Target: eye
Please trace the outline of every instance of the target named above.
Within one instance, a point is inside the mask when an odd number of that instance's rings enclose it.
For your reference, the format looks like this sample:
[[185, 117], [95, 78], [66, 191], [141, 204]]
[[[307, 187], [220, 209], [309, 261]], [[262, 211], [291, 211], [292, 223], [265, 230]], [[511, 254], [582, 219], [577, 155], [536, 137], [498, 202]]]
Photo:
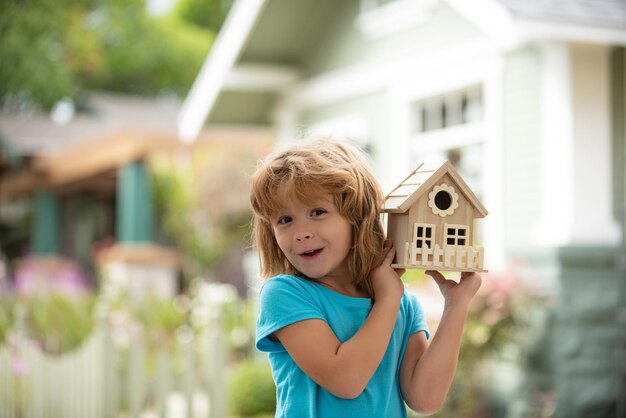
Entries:
[[277, 224], [286, 224], [290, 223], [293, 219], [289, 216], [282, 216], [278, 218]]
[[327, 211], [323, 209], [314, 209], [311, 213], [312, 216], [315, 217], [320, 216], [327, 213]]

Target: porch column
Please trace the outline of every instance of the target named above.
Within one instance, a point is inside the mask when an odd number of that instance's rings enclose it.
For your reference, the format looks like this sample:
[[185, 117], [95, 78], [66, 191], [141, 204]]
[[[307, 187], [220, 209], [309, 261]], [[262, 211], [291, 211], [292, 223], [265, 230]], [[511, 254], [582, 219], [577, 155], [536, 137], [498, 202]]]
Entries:
[[153, 243], [153, 198], [149, 175], [145, 163], [141, 160], [136, 160], [120, 168], [117, 187], [116, 228], [116, 237], [117, 243], [99, 254], [99, 263], [103, 268], [105, 280], [103, 286], [112, 285], [128, 289], [130, 293], [136, 297], [142, 297], [148, 294], [154, 294], [163, 297], [171, 297], [177, 293], [177, 277], [179, 262], [177, 251]]
[[137, 160], [121, 168], [118, 182], [117, 193], [117, 214], [116, 231], [117, 241], [124, 244], [135, 243], [147, 243], [152, 241], [153, 235], [153, 202], [152, 193], [149, 176], [143, 161]]
[[59, 225], [60, 223], [58, 197], [52, 192], [44, 189], [36, 192], [34, 199], [33, 223], [31, 229], [31, 233], [30, 240], [32, 252], [37, 255], [53, 255], [59, 253]]
[[547, 247], [582, 246], [588, 245], [613, 246], [619, 243], [620, 229], [613, 215], [611, 160], [611, 92], [608, 78], [610, 73], [610, 50], [603, 46], [575, 46], [557, 43], [543, 44], [542, 53], [542, 137], [542, 165], [541, 220], [534, 230], [534, 244]]

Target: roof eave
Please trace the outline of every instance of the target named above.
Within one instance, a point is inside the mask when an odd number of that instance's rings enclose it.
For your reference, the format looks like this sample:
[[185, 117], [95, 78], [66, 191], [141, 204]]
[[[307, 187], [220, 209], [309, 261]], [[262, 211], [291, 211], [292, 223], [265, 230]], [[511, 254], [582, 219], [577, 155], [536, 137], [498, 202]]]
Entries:
[[231, 9], [210, 51], [183, 104], [178, 116], [178, 136], [184, 142], [190, 143], [194, 141], [201, 129], [227, 79], [228, 75], [237, 59], [257, 20], [261, 10], [267, 0], [236, 0]]
[[526, 19], [516, 19], [515, 24], [516, 31], [519, 35], [519, 38], [527, 42], [539, 40], [545, 40], [606, 45], [617, 45], [622, 46], [626, 45], [626, 29], [612, 27], [587, 26], [579, 24], [559, 23]]
[[626, 46], [626, 29], [623, 28], [550, 21], [517, 16], [501, 3], [493, 0], [477, 0], [470, 2], [463, 0], [445, 0], [448, 4], [466, 19], [482, 31], [496, 43], [506, 50], [512, 49], [531, 42], [542, 41], [557, 41]]

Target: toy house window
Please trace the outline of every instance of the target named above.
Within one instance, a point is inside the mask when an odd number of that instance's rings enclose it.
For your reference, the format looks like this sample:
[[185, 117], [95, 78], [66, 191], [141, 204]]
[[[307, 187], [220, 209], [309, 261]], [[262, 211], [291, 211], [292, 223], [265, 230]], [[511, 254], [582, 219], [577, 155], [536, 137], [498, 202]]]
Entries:
[[417, 248], [423, 248], [426, 244], [429, 248], [433, 248], [433, 244], [435, 228], [435, 224], [414, 223], [414, 238]]
[[468, 227], [464, 225], [445, 224], [444, 229], [445, 227], [444, 233], [445, 245], [463, 246], [468, 245]]

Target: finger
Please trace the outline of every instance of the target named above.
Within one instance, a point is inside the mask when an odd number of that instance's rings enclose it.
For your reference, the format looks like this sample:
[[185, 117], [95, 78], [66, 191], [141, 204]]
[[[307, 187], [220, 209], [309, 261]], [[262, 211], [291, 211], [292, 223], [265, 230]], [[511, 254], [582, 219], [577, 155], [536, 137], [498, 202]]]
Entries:
[[470, 272], [466, 271], [461, 273], [460, 280], [464, 280], [472, 276], [479, 276], [479, 274], [475, 272]]
[[446, 282], [448, 280], [438, 271], [432, 270], [428, 270], [424, 273], [432, 277], [437, 283], [438, 284], [442, 284]]
[[385, 258], [385, 260], [391, 264], [395, 256], [395, 249], [392, 245], [387, 251]]

